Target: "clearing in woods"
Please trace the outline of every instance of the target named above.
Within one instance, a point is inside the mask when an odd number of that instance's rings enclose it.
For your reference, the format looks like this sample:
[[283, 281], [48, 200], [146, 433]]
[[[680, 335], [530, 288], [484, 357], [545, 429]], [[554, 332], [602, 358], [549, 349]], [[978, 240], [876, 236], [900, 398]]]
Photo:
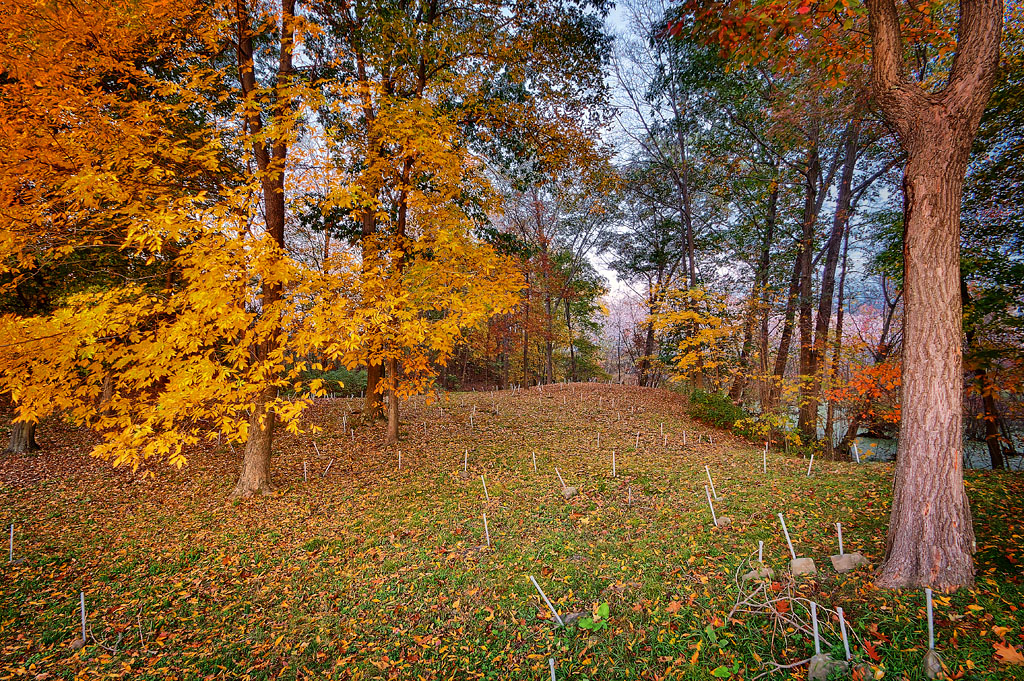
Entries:
[[[238, 458], [227, 446], [191, 458], [185, 470], [156, 469], [150, 479], [86, 457], [92, 435], [54, 422], [41, 425], [42, 454], [0, 457], [0, 522], [15, 523], [15, 555], [23, 564], [4, 564], [0, 590], [0, 678], [254, 679], [548, 679], [553, 657], [559, 679], [748, 679], [814, 653], [810, 637], [785, 625], [804, 601], [777, 602], [773, 612], [729, 615], [738, 594], [734, 574], [764, 540], [765, 562], [776, 571], [767, 592], [813, 599], [822, 609], [842, 606], [857, 638], [852, 654], [889, 678], [919, 678], [927, 640], [923, 594], [873, 589], [870, 568], [839, 576], [827, 558], [837, 552], [834, 522], [842, 521], [846, 552], [861, 551], [874, 565], [883, 553], [892, 465], [817, 461], [811, 478], [804, 458], [769, 452], [767, 476], [762, 474], [762, 446], [698, 424], [686, 415], [686, 398], [670, 391], [578, 383], [514, 392], [452, 394], [429, 406], [422, 397], [404, 406], [401, 446], [382, 446], [383, 427], [357, 424], [355, 439], [341, 432], [343, 418], [357, 400], [319, 400], [306, 419], [322, 426], [315, 453], [311, 437], [280, 434], [274, 457], [275, 498], [230, 502]], [[937, 646], [954, 678], [1021, 678], [1021, 658], [1024, 485], [1019, 475], [969, 470], [966, 477], [978, 536], [978, 587], [935, 599]], [[818, 575], [792, 584], [785, 572], [790, 554], [779, 529], [776, 513], [783, 511], [798, 554], [816, 559]], [[705, 495], [707, 464], [720, 497], [716, 511], [733, 519], [729, 527], [713, 529]], [[80, 631], [78, 604], [84, 590], [91, 633], [84, 651], [70, 647]], [[585, 615], [560, 629], [528, 578], [533, 575], [563, 617]], [[826, 650], [842, 658], [836, 623], [823, 621]], [[564, 500], [554, 467], [579, 494]], [[777, 672], [770, 678], [805, 677], [806, 666]], [[491, 544], [487, 549], [482, 516], [486, 511]], [[469, 474], [460, 475], [467, 447]]]

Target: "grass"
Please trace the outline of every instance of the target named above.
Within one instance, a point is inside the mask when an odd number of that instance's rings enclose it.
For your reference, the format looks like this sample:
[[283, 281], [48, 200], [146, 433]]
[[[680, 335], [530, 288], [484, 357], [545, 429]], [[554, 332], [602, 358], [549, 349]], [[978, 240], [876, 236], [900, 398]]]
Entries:
[[[812, 641], [798, 633], [773, 632], [767, 615], [727, 617], [736, 596], [733, 572], [764, 540], [766, 561], [782, 574], [789, 556], [774, 513], [784, 510], [798, 553], [816, 559], [818, 576], [798, 583], [796, 592], [828, 607], [842, 606], [859, 637], [871, 646], [855, 653], [887, 678], [919, 679], [927, 638], [922, 594], [874, 589], [870, 569], [838, 576], [827, 559], [835, 550], [834, 521], [843, 521], [845, 546], [876, 562], [883, 553], [892, 466], [815, 461], [815, 476], [806, 477], [806, 460], [770, 453], [768, 476], [761, 474], [761, 448], [716, 430], [713, 444], [693, 444], [695, 432], [709, 432], [686, 415], [686, 398], [664, 391], [589, 384], [512, 393], [450, 395], [440, 408], [415, 399], [403, 412], [403, 470], [397, 470], [397, 452], [382, 445], [380, 426], [358, 426], [355, 441], [338, 431], [352, 400], [320, 400], [307, 417], [322, 426], [315, 455], [309, 436], [280, 436], [275, 453], [276, 498], [230, 502], [237, 459], [229, 449], [194, 453], [185, 470], [153, 469], [153, 478], [116, 470], [86, 456], [91, 435], [56, 423], [41, 426], [42, 455], [0, 458], [0, 521], [17, 523], [16, 566], [4, 564], [0, 588], [0, 678], [256, 679], [548, 679], [547, 658], [554, 657], [560, 679], [752, 679], [768, 670], [767, 661], [788, 663], [810, 656]], [[936, 599], [937, 645], [952, 674], [972, 679], [1024, 679], [1024, 667], [999, 664], [993, 656], [999, 645], [1022, 650], [1021, 572], [1024, 483], [1012, 474], [967, 471], [979, 545], [977, 587]], [[527, 576], [533, 574], [563, 615], [610, 604], [609, 626], [593, 633], [574, 625], [557, 629]], [[734, 521], [726, 530], [713, 529], [704, 496], [706, 463], [723, 498], [716, 510]], [[76, 650], [78, 593], [85, 590], [93, 636], [84, 650]], [[580, 494], [567, 502], [560, 494], [554, 466]], [[469, 449], [469, 479], [460, 479], [464, 447]], [[487, 512], [492, 548], [484, 547], [483, 512]], [[611, 477], [611, 449], [617, 450], [618, 478]], [[479, 475], [486, 474], [490, 503], [485, 502]], [[309, 463], [310, 482], [302, 483], [302, 460]], [[469, 428], [470, 405], [476, 404], [475, 430]]]

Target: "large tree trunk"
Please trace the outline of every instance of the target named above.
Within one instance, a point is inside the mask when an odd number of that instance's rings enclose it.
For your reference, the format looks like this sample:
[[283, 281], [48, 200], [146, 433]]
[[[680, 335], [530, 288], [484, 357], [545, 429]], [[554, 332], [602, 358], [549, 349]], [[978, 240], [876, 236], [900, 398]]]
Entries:
[[384, 413], [383, 400], [383, 395], [381, 391], [381, 381], [383, 373], [383, 368], [381, 364], [370, 363], [367, 367], [367, 383], [364, 401], [364, 419], [372, 421], [383, 417]]
[[[833, 358], [829, 370], [830, 384], [835, 386], [838, 375], [838, 369], [842, 353], [843, 343], [844, 319], [845, 280], [847, 272], [849, 239], [849, 230], [845, 230], [841, 270], [838, 288], [836, 311], [837, 324], [833, 350]], [[833, 447], [834, 434], [835, 404], [830, 401], [827, 411], [825, 434], [827, 445], [831, 451]]]
[[11, 434], [9, 443], [6, 449], [6, 453], [14, 453], [21, 454], [40, 449], [35, 439], [36, 422], [32, 421], [14, 421], [11, 426]]
[[928, 586], [945, 591], [974, 583], [974, 531], [962, 471], [962, 305], [960, 292], [959, 221], [961, 196], [969, 151], [997, 74], [1003, 7], [999, 0], [960, 0], [957, 53], [946, 86], [938, 92], [927, 92], [906, 77], [900, 22], [893, 0], [867, 0], [872, 48], [872, 78], [876, 98], [888, 122], [895, 129], [908, 158], [904, 174], [904, 279], [905, 303], [901, 402], [902, 408], [893, 499], [885, 558], [875, 584], [892, 588]]
[[277, 397], [277, 388], [268, 388], [257, 401], [248, 425], [248, 437], [244, 451], [241, 471], [232, 494], [236, 497], [250, 497], [256, 495], [270, 495], [273, 491], [271, 480], [271, 457], [273, 434], [275, 423], [275, 413], [267, 409], [267, 405]]
[[[286, 136], [271, 137], [269, 142], [262, 139], [263, 125], [262, 113], [252, 106], [246, 113], [246, 123], [253, 138], [252, 151], [261, 175], [265, 229], [279, 250], [279, 257], [284, 257], [285, 198], [285, 165], [288, 149]], [[272, 490], [270, 474], [271, 452], [275, 416], [269, 405], [277, 398], [277, 388], [269, 383], [254, 401], [240, 475], [232, 495], [246, 497], [258, 494], [267, 494]], [[272, 117], [280, 123], [291, 113], [290, 78], [293, 72], [292, 56], [294, 29], [294, 0], [283, 0], [279, 39], [280, 53], [276, 76], [276, 87]], [[247, 99], [256, 96], [257, 87], [252, 27], [247, 5], [241, 0], [236, 0], [238, 31], [236, 47], [240, 83], [243, 96]], [[281, 284], [264, 281], [261, 291], [263, 314], [280, 314], [274, 307], [282, 296]], [[259, 364], [270, 361], [280, 341], [276, 332], [256, 347], [256, 359]]]

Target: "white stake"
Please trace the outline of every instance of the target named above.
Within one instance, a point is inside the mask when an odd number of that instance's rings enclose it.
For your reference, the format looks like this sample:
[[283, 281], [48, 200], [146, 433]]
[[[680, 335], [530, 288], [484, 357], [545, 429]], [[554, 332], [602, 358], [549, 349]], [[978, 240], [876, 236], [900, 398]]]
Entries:
[[631, 507], [631, 486], [630, 486], [626, 489], [628, 490], [627, 503], [627, 507]]
[[535, 449], [532, 453], [532, 455], [533, 469], [535, 473], [537, 472], [536, 455]]
[[9, 558], [9, 562], [13, 562], [14, 535], [14, 526], [13, 522], [10, 526], [10, 539]]
[[483, 519], [487, 544], [489, 548], [491, 545], [489, 534], [488, 524], [487, 522], [486, 513], [483, 513]]
[[86, 609], [85, 596], [84, 592], [80, 592], [80, 606], [81, 620], [82, 634], [83, 648], [86, 641]]
[[489, 495], [487, 489], [485, 477], [482, 473], [481, 478], [485, 495], [486, 501], [489, 502]]
[[816, 602], [812, 601], [810, 605], [815, 651], [815, 655], [820, 655], [821, 651], [819, 633]]
[[766, 462], [769, 445], [768, 441], [766, 441], [763, 456], [763, 473], [766, 474], [767, 472], [767, 464]]
[[636, 437], [635, 446], [635, 450], [639, 451], [639, 445], [640, 433], [638, 430]]
[[660, 434], [664, 435], [664, 425], [662, 421], [660, 424]]
[[308, 482], [307, 465], [307, 463], [304, 459], [303, 464], [303, 472], [304, 482]]
[[600, 449], [600, 432], [598, 432], [597, 435], [597, 446], [596, 444], [597, 449]]
[[468, 448], [464, 450], [464, 471], [468, 473]]
[[857, 445], [856, 442], [853, 442], [853, 447], [854, 455], [856, 463], [860, 464], [859, 450]]
[[778, 517], [781, 523], [788, 546], [793, 560], [796, 560], [797, 556], [796, 556], [794, 548], [782, 513], [778, 513]]
[[715, 499], [718, 500], [719, 498], [715, 489], [712, 478], [709, 471], [709, 466], [705, 465], [706, 474], [713, 494]]
[[714, 524], [717, 528], [717, 518], [714, 509], [712, 501], [710, 491], [706, 485], [705, 488], [707, 498], [713, 519]]
[[316, 452], [318, 457], [320, 456], [320, 453], [316, 444], [315, 439], [312, 443]]
[[763, 546], [764, 542], [759, 540], [758, 545], [758, 560], [759, 564], [763, 564]]
[[327, 467], [325, 469], [322, 475], [322, 477], [326, 477], [326, 476], [330, 469], [333, 463], [334, 459], [332, 458], [329, 463]]
[[685, 446], [687, 443], [687, 431], [684, 430], [683, 435], [683, 445]]
[[810, 477], [814, 460], [814, 453], [812, 450], [811, 455], [809, 462], [807, 473], [807, 477]]
[[400, 449], [398, 452], [398, 469], [401, 470], [402, 464], [402, 454]]
[[847, 662], [851, 659], [851, 656], [846, 626], [843, 608], [839, 605], [836, 609], [838, 615], [842, 640], [844, 647]]
[[838, 537], [839, 551], [839, 555], [844, 555], [844, 548], [843, 543], [841, 523], [837, 521], [836, 525]]
[[563, 489], [567, 488], [566, 487], [566, 486], [559, 471], [557, 467], [556, 466], [555, 470]]
[[559, 625], [564, 626], [564, 623], [557, 611], [554, 607], [533, 576], [530, 576], [529, 578], [542, 597], [552, 613]]
[[933, 615], [932, 592], [931, 588], [925, 588], [926, 602], [927, 618], [929, 642], [929, 649], [934, 651], [935, 643], [934, 638]]
[[555, 663], [553, 658], [549, 658], [549, 664], [551, 675], [551, 681], [557, 681], [555, 669]]
[[612, 469], [613, 477], [617, 477], [616, 466], [616, 455], [615, 450], [613, 450], [612, 455]]

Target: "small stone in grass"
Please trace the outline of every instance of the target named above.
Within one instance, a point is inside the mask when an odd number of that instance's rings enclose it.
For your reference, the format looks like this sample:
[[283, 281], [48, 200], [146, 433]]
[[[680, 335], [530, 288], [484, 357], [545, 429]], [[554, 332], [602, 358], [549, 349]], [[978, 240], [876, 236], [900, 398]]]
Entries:
[[717, 519], [716, 527], [721, 528], [725, 528], [730, 524], [731, 520], [728, 516], [722, 516]]
[[851, 571], [862, 565], [867, 565], [868, 561], [864, 556], [859, 553], [847, 553], [849, 554], [835, 555], [830, 557], [831, 562], [836, 572], [843, 573]]
[[925, 655], [922, 664], [925, 675], [930, 679], [936, 679], [947, 678], [945, 672], [943, 662], [937, 652], [933, 649], [929, 649]]
[[462, 469], [459, 473], [459, 477], [463, 480], [467, 480], [470, 479], [471, 475], [468, 471]]
[[562, 494], [565, 499], [569, 499], [573, 497], [577, 494], [577, 489], [574, 487], [562, 487]]
[[816, 575], [816, 568], [813, 559], [809, 558], [796, 558], [790, 562], [790, 570], [793, 576], [795, 577], [803, 575]]
[[76, 639], [71, 645], [72, 650], [79, 650], [83, 648], [85, 644], [84, 639]]
[[837, 671], [841, 674], [845, 674], [848, 670], [847, 662], [834, 660], [828, 654], [816, 654], [810, 660], [807, 677], [808, 681], [826, 681], [832, 677], [833, 671]]
[[588, 614], [585, 612], [573, 612], [561, 616], [564, 623], [567, 626], [575, 622]]
[[766, 567], [752, 570], [744, 575], [742, 579], [745, 581], [755, 580], [770, 579], [774, 578], [774, 572], [769, 568]]

